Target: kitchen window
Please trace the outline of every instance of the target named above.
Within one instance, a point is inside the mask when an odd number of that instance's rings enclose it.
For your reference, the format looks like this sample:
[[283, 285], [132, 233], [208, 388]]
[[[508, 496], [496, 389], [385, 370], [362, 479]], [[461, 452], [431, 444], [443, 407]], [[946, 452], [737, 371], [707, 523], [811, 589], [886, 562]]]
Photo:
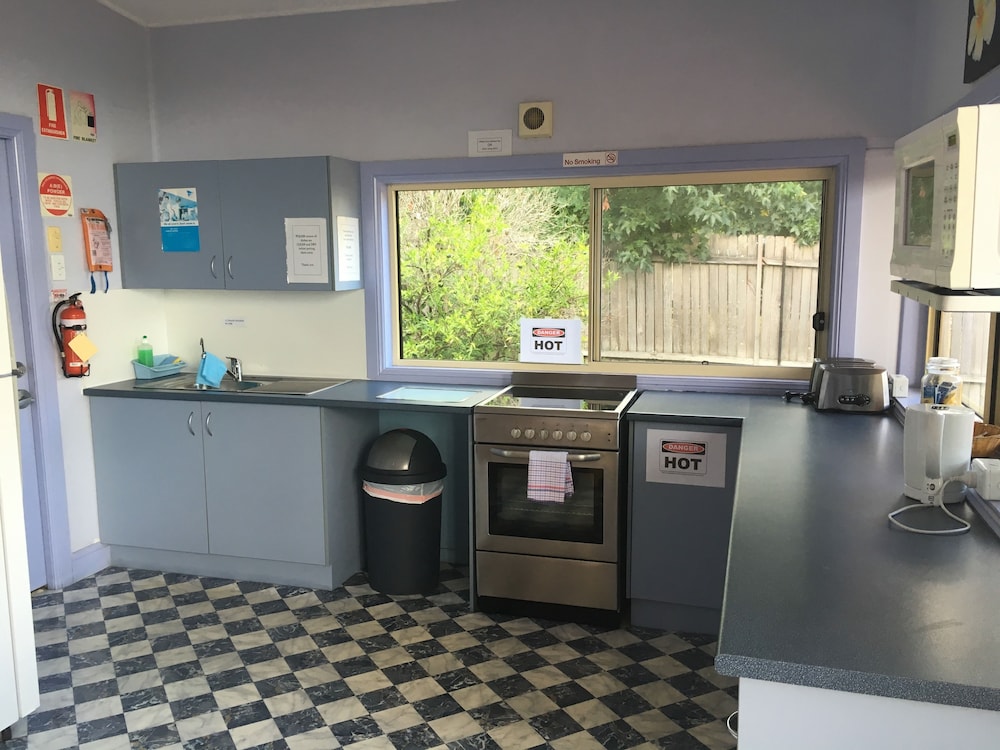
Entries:
[[672, 374], [681, 368], [741, 375], [752, 369], [757, 376], [811, 366], [821, 334], [812, 328], [815, 314], [828, 306], [820, 281], [824, 276], [824, 198], [829, 169], [595, 179], [583, 183], [469, 184], [393, 188], [398, 348], [397, 361], [508, 367], [519, 361], [520, 318], [581, 319], [586, 364], [595, 368]]
[[519, 363], [519, 318], [579, 318], [583, 324], [584, 369], [596, 372], [626, 372], [649, 378], [698, 379], [708, 376], [748, 381], [806, 379], [814, 356], [836, 355], [852, 344], [858, 246], [860, 170], [864, 144], [852, 140], [803, 144], [622, 152], [616, 170], [562, 170], [559, 156], [500, 159], [472, 159], [363, 165], [362, 180], [376, 189], [362, 198], [375, 218], [366, 274], [366, 314], [375, 336], [369, 354], [369, 369], [375, 376], [499, 383], [510, 370], [553, 367]]

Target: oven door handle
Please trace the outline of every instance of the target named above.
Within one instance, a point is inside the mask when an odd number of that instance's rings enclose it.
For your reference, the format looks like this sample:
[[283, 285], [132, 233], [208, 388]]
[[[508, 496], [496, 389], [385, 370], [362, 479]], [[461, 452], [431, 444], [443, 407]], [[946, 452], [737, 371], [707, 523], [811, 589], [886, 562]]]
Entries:
[[[501, 457], [508, 458], [529, 459], [529, 451], [522, 451], [491, 448], [490, 450], [491, 454]], [[601, 460], [601, 454], [595, 453], [583, 453], [575, 454], [571, 453], [567, 455], [567, 461], [572, 462], [592, 462]]]

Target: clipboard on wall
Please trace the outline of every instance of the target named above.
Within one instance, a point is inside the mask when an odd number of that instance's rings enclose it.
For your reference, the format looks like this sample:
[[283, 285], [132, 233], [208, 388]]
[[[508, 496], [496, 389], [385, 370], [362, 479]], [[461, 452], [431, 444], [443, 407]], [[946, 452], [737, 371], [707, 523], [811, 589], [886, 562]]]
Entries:
[[88, 268], [91, 273], [91, 294], [96, 293], [95, 273], [104, 273], [104, 292], [107, 293], [109, 285], [108, 273], [113, 271], [113, 260], [111, 240], [111, 224], [103, 212], [97, 209], [81, 208], [79, 212], [83, 229], [85, 256]]

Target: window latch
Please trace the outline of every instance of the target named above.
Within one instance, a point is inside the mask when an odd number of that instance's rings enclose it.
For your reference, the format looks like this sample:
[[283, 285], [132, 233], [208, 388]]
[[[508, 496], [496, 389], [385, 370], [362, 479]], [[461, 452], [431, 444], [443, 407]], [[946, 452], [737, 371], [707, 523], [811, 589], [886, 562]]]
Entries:
[[818, 311], [812, 317], [812, 326], [815, 331], [820, 332], [825, 330], [826, 324], [826, 314], [822, 311]]

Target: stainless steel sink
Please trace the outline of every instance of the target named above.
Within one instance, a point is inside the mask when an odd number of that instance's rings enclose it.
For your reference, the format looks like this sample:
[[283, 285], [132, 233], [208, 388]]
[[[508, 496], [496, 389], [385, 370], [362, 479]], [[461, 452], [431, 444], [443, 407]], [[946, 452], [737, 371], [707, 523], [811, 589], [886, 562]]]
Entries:
[[201, 386], [195, 383], [196, 375], [191, 372], [147, 381], [137, 380], [134, 385], [135, 389], [150, 390], [175, 391], [255, 393], [263, 394], [309, 395], [344, 382], [338, 379], [300, 378], [247, 379], [236, 381], [229, 378], [223, 379], [217, 388]]

